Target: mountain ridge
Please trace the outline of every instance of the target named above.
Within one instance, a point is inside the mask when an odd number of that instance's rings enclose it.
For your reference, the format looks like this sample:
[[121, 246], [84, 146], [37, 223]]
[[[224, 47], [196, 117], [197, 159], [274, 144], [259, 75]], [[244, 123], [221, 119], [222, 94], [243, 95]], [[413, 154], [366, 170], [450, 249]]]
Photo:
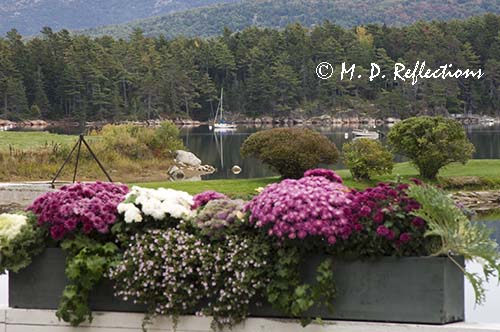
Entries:
[[123, 23], [162, 14], [167, 14], [186, 10], [198, 7], [213, 5], [219, 3], [232, 3], [241, 0], [194, 0], [190, 1], [176, 0], [97, 0], [0, 0], [0, 33], [4, 33], [14, 28], [24, 35], [32, 35], [38, 33], [43, 27], [48, 26], [55, 30], [64, 29], [77, 30], [106, 25]]
[[79, 33], [95, 36], [110, 35], [120, 38], [127, 38], [135, 28], [140, 28], [147, 36], [163, 35], [169, 38], [181, 35], [189, 37], [197, 36], [204, 37], [210, 37], [220, 34], [225, 26], [233, 31], [240, 31], [249, 26], [255, 26], [273, 28], [282, 28], [289, 24], [298, 22], [306, 26], [316, 25], [328, 20], [341, 26], [346, 27], [375, 23], [398, 26], [407, 25], [420, 21], [462, 19], [487, 13], [500, 14], [500, 0], [447, 0], [438, 2], [430, 0], [371, 0], [360, 2], [349, 0], [249, 0], [226, 4], [217, 4], [185, 11], [143, 19], [119, 25], [114, 25], [84, 30]]

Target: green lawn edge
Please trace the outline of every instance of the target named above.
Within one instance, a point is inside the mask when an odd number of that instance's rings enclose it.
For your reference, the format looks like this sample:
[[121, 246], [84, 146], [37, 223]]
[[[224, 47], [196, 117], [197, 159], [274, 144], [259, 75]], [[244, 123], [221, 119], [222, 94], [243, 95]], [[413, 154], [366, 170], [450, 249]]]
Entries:
[[[457, 190], [479, 190], [496, 189], [500, 188], [500, 159], [494, 159], [490, 160], [482, 159], [471, 160], [464, 165], [457, 163], [453, 163], [442, 169], [438, 177], [437, 184], [450, 191]], [[280, 180], [280, 177], [269, 177], [267, 178], [212, 180], [177, 182], [161, 182], [131, 183], [131, 185], [137, 185], [149, 188], [158, 188], [162, 187], [185, 191], [191, 194], [195, 194], [208, 190], [214, 190], [228, 195], [234, 197], [243, 197], [255, 195], [257, 188], [264, 187], [269, 184]], [[367, 187], [372, 186], [379, 182], [388, 181], [395, 181], [408, 182], [413, 178], [419, 178], [417, 170], [409, 162], [395, 163], [392, 175], [376, 176], [371, 181], [358, 182], [354, 181], [349, 171], [345, 169], [339, 170], [335, 170], [344, 180], [345, 185], [357, 189], [363, 189]]]

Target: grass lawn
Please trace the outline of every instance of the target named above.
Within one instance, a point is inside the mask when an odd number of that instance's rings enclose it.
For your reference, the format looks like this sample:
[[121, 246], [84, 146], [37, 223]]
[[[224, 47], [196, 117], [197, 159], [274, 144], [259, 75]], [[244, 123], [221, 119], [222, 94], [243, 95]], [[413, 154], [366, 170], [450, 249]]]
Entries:
[[151, 188], [157, 188], [162, 187], [185, 191], [191, 194], [195, 194], [209, 190], [213, 190], [224, 193], [233, 197], [243, 197], [253, 195], [256, 193], [255, 188], [263, 187], [280, 179], [276, 177], [271, 178], [244, 179], [226, 180], [213, 180], [189, 182], [190, 181], [180, 182], [159, 182], [139, 183], [133, 184], [144, 187]]
[[[485, 189], [500, 188], [500, 160], [470, 160], [466, 165], [456, 164], [452, 164], [440, 171], [438, 183], [449, 190], [464, 189]], [[192, 194], [194, 194], [207, 190], [213, 190], [221, 192], [231, 196], [243, 197], [255, 194], [255, 189], [259, 187], [263, 187], [270, 183], [279, 181], [278, 177], [271, 178], [247, 179], [212, 180], [193, 182], [166, 182], [134, 183], [144, 187], [154, 188], [163, 187], [186, 191]], [[349, 170], [336, 170], [337, 173], [342, 176], [346, 185], [358, 189], [362, 189], [382, 181], [394, 181], [399, 177], [404, 181], [409, 181], [409, 179], [418, 177], [418, 171], [409, 163], [399, 163], [395, 165], [392, 175], [375, 177], [372, 181], [366, 182], [354, 182]]]
[[52, 143], [74, 145], [79, 137], [71, 135], [64, 135], [54, 134], [47, 132], [34, 131], [32, 132], [22, 132], [2, 131], [0, 134], [0, 150], [8, 150], [10, 145], [15, 149], [24, 150], [28, 150], [47, 145], [51, 145]]

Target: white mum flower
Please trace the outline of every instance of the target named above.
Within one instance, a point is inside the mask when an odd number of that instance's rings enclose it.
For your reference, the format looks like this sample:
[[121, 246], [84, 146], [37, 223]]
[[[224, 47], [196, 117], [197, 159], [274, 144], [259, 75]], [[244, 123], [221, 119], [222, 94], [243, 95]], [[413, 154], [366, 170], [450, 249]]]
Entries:
[[179, 219], [183, 218], [186, 214], [186, 209], [182, 205], [174, 204], [170, 204], [168, 205], [164, 205], [170, 215], [175, 218]]
[[126, 223], [142, 222], [143, 218], [142, 219], [141, 211], [136, 207], [132, 204], [131, 203], [132, 206], [125, 211], [124, 218]]
[[[129, 212], [129, 220], [134, 219], [141, 210], [144, 215], [152, 217], [157, 220], [162, 220], [166, 218], [167, 214], [177, 219], [190, 218], [194, 213], [191, 209], [191, 207], [194, 203], [193, 197], [186, 192], [165, 188], [153, 189], [137, 187], [133, 187], [127, 197], [135, 197], [134, 202], [136, 205], [129, 203], [122, 203], [119, 207], [119, 212], [122, 213], [131, 210], [134, 212]], [[138, 204], [141, 208], [140, 211], [137, 207]]]
[[117, 209], [118, 213], [122, 214], [133, 207], [135, 208], [135, 205], [131, 203], [120, 203], [117, 207]]
[[[142, 204], [142, 210], [145, 215], [152, 216], [152, 217], [157, 216], [160, 217], [158, 211], [161, 210], [161, 202], [155, 198], [151, 198], [147, 200], [145, 200]], [[156, 217], [154, 218], [157, 219]]]

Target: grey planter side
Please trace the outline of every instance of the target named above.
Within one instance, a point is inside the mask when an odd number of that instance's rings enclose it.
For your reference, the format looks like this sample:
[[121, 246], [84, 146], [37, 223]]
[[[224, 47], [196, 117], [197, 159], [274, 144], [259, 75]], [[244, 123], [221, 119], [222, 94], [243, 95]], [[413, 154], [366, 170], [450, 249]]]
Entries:
[[[334, 261], [334, 276], [337, 293], [333, 303], [334, 311], [330, 312], [325, 308], [313, 308], [308, 314], [312, 317], [320, 317], [325, 319], [374, 321], [411, 323], [444, 324], [464, 320], [464, 276], [458, 267], [446, 257], [407, 257], [403, 258], [389, 257], [348, 262]], [[314, 282], [315, 269], [325, 257], [318, 255], [310, 258], [304, 267], [304, 281]], [[252, 315], [264, 317], [284, 317], [268, 305], [258, 308], [252, 308]], [[457, 258], [458, 262], [463, 265], [463, 258]]]
[[[320, 317], [324, 319], [357, 320], [417, 323], [444, 324], [464, 320], [464, 276], [458, 267], [446, 257], [413, 257], [403, 258], [385, 257], [371, 260], [348, 262], [336, 261], [334, 267], [337, 295], [333, 304], [335, 309], [332, 314], [324, 308], [315, 308], [309, 313], [311, 317]], [[9, 305], [14, 308], [57, 309], [61, 294], [67, 282], [64, 272], [65, 266], [65, 254], [59, 249], [48, 249], [34, 260], [32, 264], [18, 273], [9, 273]], [[122, 301], [114, 297], [111, 282], [102, 282], [90, 296], [90, 305], [93, 310], [104, 311], [116, 311], [145, 312], [145, 306]], [[304, 280], [309, 281], [314, 280], [315, 267], [325, 258], [320, 255], [312, 255], [304, 267]], [[267, 305], [251, 309], [251, 316], [268, 317], [285, 317]], [[458, 260], [463, 265], [463, 260]]]
[[[40, 255], [34, 258], [32, 264], [17, 273], [9, 273], [9, 306], [13, 308], [44, 309], [57, 309], [63, 291], [65, 287], [69, 282], [65, 275], [66, 256], [62, 250], [57, 248], [48, 248]], [[92, 310], [100, 311], [145, 312], [145, 306], [135, 304], [129, 301], [125, 302], [113, 296], [113, 288], [111, 282], [106, 280], [100, 283], [94, 290], [90, 296], [89, 303]]]

